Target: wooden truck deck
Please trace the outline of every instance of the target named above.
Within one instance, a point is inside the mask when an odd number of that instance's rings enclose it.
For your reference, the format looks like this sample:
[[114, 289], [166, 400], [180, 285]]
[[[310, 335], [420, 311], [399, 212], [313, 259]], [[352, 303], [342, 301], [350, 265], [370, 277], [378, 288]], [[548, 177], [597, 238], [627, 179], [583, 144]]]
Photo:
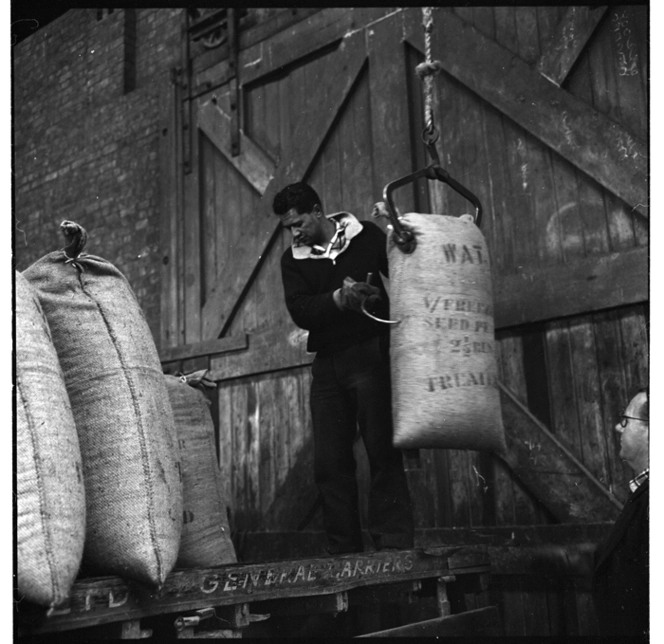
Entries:
[[475, 597], [469, 607], [485, 622], [489, 610], [491, 625], [496, 626], [497, 609], [487, 607], [489, 561], [486, 548], [477, 545], [374, 552], [341, 556], [255, 563], [243, 563], [205, 569], [173, 570], [161, 589], [151, 589], [132, 581], [116, 577], [80, 578], [74, 585], [68, 602], [55, 610], [19, 605], [17, 619], [19, 638], [113, 624], [119, 638], [147, 638], [153, 631], [142, 627], [141, 621], [155, 616], [172, 616], [172, 635], [182, 638], [199, 637], [216, 638], [239, 637], [250, 624], [277, 616], [343, 612], [354, 606], [389, 601], [410, 601], [425, 589], [435, 595], [439, 618], [413, 632], [426, 634], [422, 629], [438, 633], [442, 623], [453, 618], [447, 590], [450, 584]]

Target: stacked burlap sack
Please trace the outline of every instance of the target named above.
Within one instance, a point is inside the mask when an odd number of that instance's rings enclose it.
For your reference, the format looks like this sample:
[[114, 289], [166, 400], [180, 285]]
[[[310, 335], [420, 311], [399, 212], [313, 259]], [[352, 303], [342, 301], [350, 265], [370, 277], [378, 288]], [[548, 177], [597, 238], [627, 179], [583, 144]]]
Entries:
[[181, 458], [183, 478], [183, 524], [180, 547], [176, 567], [181, 568], [212, 567], [236, 562], [237, 558], [231, 539], [221, 476], [216, 453], [214, 427], [209, 407], [210, 403], [202, 389], [205, 371], [180, 377], [168, 375], [164, 376], [175, 419]]
[[[67, 246], [40, 259], [17, 278], [17, 369], [22, 392], [32, 367], [32, 382], [44, 381], [40, 390], [35, 383], [24, 398], [39, 410], [19, 411], [18, 491], [19, 592], [29, 600], [44, 605], [56, 605], [65, 599], [81, 566], [88, 574], [116, 574], [158, 588], [174, 567], [211, 566], [235, 562], [220, 485], [211, 418], [197, 391], [186, 385], [169, 394], [154, 341], [132, 289], [120, 271], [103, 258], [82, 253], [88, 233], [76, 223], [64, 221], [61, 226]], [[26, 335], [40, 325], [44, 348], [32, 348], [36, 341]], [[27, 304], [19, 306], [19, 283], [21, 302], [31, 303], [32, 323], [22, 322]], [[43, 506], [51, 498], [41, 490], [54, 488], [52, 507]], [[185, 516], [197, 518], [183, 527], [183, 508]], [[44, 433], [52, 427], [52, 440]]]
[[53, 340], [62, 368], [80, 443], [86, 496], [86, 532], [83, 559], [90, 569], [132, 578], [150, 585], [160, 586], [174, 565], [179, 545], [182, 520], [182, 494], [174, 422], [154, 341], [131, 287], [117, 268], [102, 258], [82, 253], [87, 237], [85, 231], [74, 222], [63, 222], [61, 228], [69, 244], [65, 249], [49, 253], [22, 273], [35, 289], [49, 324]]
[[56, 605], [65, 599], [78, 572], [84, 545], [85, 527], [85, 494], [82, 475], [81, 455], [74, 420], [59, 361], [51, 339], [49, 328], [34, 290], [18, 271], [15, 275], [16, 383], [16, 407], [17, 581], [20, 592], [30, 601], [47, 606]]

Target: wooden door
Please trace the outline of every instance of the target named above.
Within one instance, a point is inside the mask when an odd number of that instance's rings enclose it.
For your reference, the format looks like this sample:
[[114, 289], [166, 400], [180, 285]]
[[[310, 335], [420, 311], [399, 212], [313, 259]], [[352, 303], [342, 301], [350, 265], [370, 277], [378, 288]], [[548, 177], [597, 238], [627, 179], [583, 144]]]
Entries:
[[[442, 166], [482, 199], [485, 212], [483, 227], [493, 261], [498, 356], [503, 384], [536, 419], [522, 429], [536, 434], [512, 461], [472, 452], [425, 450], [407, 466], [418, 528], [589, 520], [594, 497], [558, 516], [521, 481], [514, 473], [543, 478], [547, 472], [528, 466], [546, 446], [536, 423], [548, 427], [562, 453], [560, 468], [573, 457], [583, 482], [589, 477], [614, 499], [593, 518], [608, 517], [626, 481], [611, 428], [628, 388], [647, 377], [647, 74], [643, 7], [480, 7], [435, 9], [431, 51], [443, 68], [435, 79], [434, 110]], [[275, 192], [291, 181], [306, 179], [320, 192], [327, 212], [344, 209], [366, 218], [386, 183], [428, 163], [420, 140], [422, 88], [413, 70], [424, 54], [421, 10], [384, 8], [317, 10], [262, 39], [240, 41], [235, 74], [230, 74], [228, 59], [194, 68], [187, 91], [176, 85], [171, 138], [166, 137], [170, 200], [164, 216], [171, 260], [164, 270], [162, 359], [167, 367], [208, 367], [219, 386], [214, 408], [219, 434], [220, 455], [236, 530], [295, 529], [306, 523], [316, 495], [312, 483], [308, 396], [310, 355], [305, 352], [305, 334], [291, 323], [283, 302], [278, 258], [290, 243], [269, 208]], [[399, 209], [454, 214], [468, 206], [444, 185], [429, 183], [398, 192]], [[543, 487], [568, 487], [571, 479], [562, 472]]]
[[[271, 201], [278, 188], [304, 178], [318, 189], [327, 211], [346, 209], [366, 219], [386, 182], [411, 170], [408, 100], [400, 85], [405, 75], [404, 45], [397, 47], [389, 58], [384, 56], [387, 40], [398, 41], [400, 24], [388, 20], [378, 24], [370, 37], [364, 28], [341, 38], [354, 19], [348, 11], [322, 12], [300, 28], [305, 47], [291, 46], [291, 36], [240, 53], [240, 61], [261, 61], [241, 68], [243, 124], [239, 134], [239, 155], [232, 154], [232, 88], [227, 84], [191, 99], [180, 99], [183, 114], [191, 119], [180, 146], [189, 157], [182, 180], [182, 225], [177, 241], [172, 241], [173, 255], [182, 259], [179, 275], [173, 266], [169, 280], [179, 285], [167, 290], [163, 362], [191, 368], [205, 366], [218, 384], [219, 458], [225, 473], [236, 530], [298, 527], [317, 498], [311, 475], [311, 442], [308, 397], [310, 355], [306, 353], [306, 333], [294, 326], [286, 310], [281, 286], [280, 257], [291, 241], [271, 211]], [[363, 12], [365, 24], [390, 12], [383, 9]], [[390, 105], [382, 98], [385, 91], [395, 93]], [[372, 160], [378, 155], [383, 160], [379, 168]], [[412, 192], [404, 197], [412, 208]]]

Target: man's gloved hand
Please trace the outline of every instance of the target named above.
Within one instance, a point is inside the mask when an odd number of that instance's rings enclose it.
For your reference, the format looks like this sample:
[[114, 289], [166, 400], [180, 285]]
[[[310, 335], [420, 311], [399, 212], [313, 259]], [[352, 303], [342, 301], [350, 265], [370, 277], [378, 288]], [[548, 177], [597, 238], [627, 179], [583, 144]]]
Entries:
[[347, 276], [344, 280], [342, 288], [335, 292], [335, 301], [342, 310], [350, 310], [360, 312], [362, 303], [365, 302], [365, 308], [370, 309], [380, 298], [380, 291], [378, 287], [373, 286], [366, 282], [357, 282]]

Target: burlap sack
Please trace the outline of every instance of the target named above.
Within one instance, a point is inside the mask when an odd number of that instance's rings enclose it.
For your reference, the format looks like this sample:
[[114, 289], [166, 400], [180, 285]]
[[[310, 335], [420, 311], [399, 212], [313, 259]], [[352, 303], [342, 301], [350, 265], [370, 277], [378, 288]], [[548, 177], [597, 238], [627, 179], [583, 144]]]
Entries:
[[17, 585], [20, 595], [32, 602], [46, 606], [57, 605], [66, 599], [80, 566], [85, 536], [85, 495], [82, 474], [81, 458], [74, 420], [57, 355], [52, 343], [48, 325], [33, 289], [21, 274], [15, 273], [16, 384], [16, 421]]
[[500, 451], [504, 448], [504, 435], [497, 382], [497, 366], [495, 358], [492, 290], [488, 249], [481, 232], [472, 222], [448, 216], [411, 213], [404, 216], [403, 223], [416, 233], [417, 246], [412, 254], [404, 254], [388, 236], [388, 255], [390, 279], [390, 317], [401, 322], [391, 327], [391, 361], [394, 427], [394, 445], [400, 448], [443, 448]]
[[102, 258], [81, 253], [87, 235], [81, 227], [71, 222], [63, 222], [61, 229], [70, 243], [65, 250], [51, 253], [34, 263], [23, 273], [35, 288], [49, 323], [67, 387], [80, 442], [86, 493], [87, 525], [84, 561], [86, 568], [104, 574], [117, 574], [153, 585], [161, 585], [175, 564], [182, 526], [182, 495], [174, 420], [153, 338], [131, 287], [118, 269]]
[[238, 562], [231, 537], [222, 489], [221, 475], [216, 454], [214, 428], [207, 398], [203, 392], [188, 384], [186, 377], [179, 378], [171, 375], [164, 375], [174, 414], [182, 467], [183, 497], [183, 526], [180, 548], [176, 566], [180, 568], [211, 567]]

